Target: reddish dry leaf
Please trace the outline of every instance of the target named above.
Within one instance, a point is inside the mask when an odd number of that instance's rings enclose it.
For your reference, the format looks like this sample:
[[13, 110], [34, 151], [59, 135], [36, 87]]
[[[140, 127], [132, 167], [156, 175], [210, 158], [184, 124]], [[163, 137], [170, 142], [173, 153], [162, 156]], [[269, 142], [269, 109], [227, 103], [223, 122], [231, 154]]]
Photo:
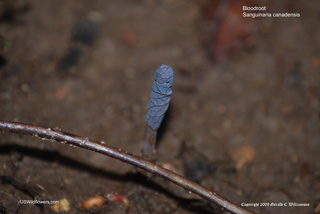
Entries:
[[205, 17], [211, 18], [222, 19], [217, 21], [217, 27], [209, 42], [210, 46], [209, 49], [210, 57], [215, 61], [221, 62], [226, 60], [237, 52], [247, 47], [252, 46], [253, 42], [253, 35], [255, 31], [255, 20], [251, 18], [244, 18], [242, 13], [243, 13], [242, 7], [245, 5], [250, 6], [252, 1], [250, 0], [245, 0], [241, 1], [235, 0], [231, 0], [225, 11], [219, 5], [226, 2], [220, 1], [210, 1], [205, 8], [204, 13]]
[[71, 86], [69, 82], [66, 82], [66, 83], [62, 85], [62, 86], [55, 90], [54, 95], [54, 96], [57, 100], [61, 100], [65, 98], [70, 92], [71, 90]]
[[122, 37], [125, 43], [131, 46], [137, 45], [135, 44], [138, 42], [138, 38], [137, 38], [136, 34], [132, 33], [134, 32], [129, 31], [124, 33], [123, 33]]
[[320, 57], [312, 57], [311, 62], [312, 67], [315, 68], [319, 67], [320, 63]]
[[110, 193], [112, 194], [107, 194], [106, 196], [110, 202], [121, 202], [123, 206], [126, 209], [124, 210], [128, 210], [130, 203], [129, 199], [125, 196], [121, 194], [117, 193]]

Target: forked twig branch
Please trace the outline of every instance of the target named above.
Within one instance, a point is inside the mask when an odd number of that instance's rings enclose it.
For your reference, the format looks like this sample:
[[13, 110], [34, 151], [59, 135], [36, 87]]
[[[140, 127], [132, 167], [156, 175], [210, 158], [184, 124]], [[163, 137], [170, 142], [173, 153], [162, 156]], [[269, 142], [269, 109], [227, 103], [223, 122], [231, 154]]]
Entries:
[[194, 182], [189, 180], [182, 176], [144, 159], [117, 148], [105, 145], [100, 142], [88, 139], [89, 138], [82, 137], [57, 130], [52, 130], [48, 128], [14, 122], [2, 121], [0, 119], [0, 131], [3, 132], [14, 133], [33, 136], [45, 139], [79, 147], [97, 152], [111, 157], [127, 163], [159, 176], [198, 195], [203, 198], [220, 206], [236, 214], [252, 214], [253, 212], [244, 209], [223, 198], [217, 194]]

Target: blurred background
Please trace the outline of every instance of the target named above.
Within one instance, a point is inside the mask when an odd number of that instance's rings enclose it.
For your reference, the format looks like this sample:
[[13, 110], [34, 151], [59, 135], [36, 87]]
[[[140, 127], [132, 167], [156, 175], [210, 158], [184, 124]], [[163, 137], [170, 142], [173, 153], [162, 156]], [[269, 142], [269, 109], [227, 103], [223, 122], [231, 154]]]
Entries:
[[[0, 31], [2, 43], [0, 53], [0, 120], [16, 121], [54, 128], [105, 142], [134, 154], [139, 154], [143, 146], [146, 128], [145, 117], [155, 70], [161, 64], [170, 65], [175, 71], [172, 97], [169, 111], [161, 128], [158, 143], [158, 163], [165, 163], [181, 174], [215, 191], [236, 204], [258, 202], [284, 202], [309, 203], [309, 207], [248, 207], [253, 211], [261, 213], [320, 213], [320, 73], [320, 5], [317, 0], [241, 1], [234, 0], [226, 1], [114, 0], [74, 1], [9, 0], [0, 2]], [[193, 200], [196, 196], [163, 182], [164, 189], [136, 173], [133, 167], [92, 152], [63, 145], [10, 134], [0, 134], [0, 174], [13, 177], [23, 183], [32, 183], [41, 187], [41, 194], [52, 200], [67, 199], [70, 205], [68, 211], [58, 210], [46, 205], [44, 213], [86, 213], [80, 206], [85, 199], [99, 193], [119, 192], [127, 196], [131, 203], [128, 213], [226, 213], [218, 208]], [[17, 212], [17, 200], [22, 199], [32, 199], [28, 195], [3, 181], [0, 190], [1, 207], [17, 213], [40, 213], [37, 206], [22, 206]], [[266, 6], [268, 12], [300, 13], [300, 18], [242, 18], [242, 5], [253, 6]], [[110, 204], [94, 211], [98, 213], [126, 213], [120, 203]]]

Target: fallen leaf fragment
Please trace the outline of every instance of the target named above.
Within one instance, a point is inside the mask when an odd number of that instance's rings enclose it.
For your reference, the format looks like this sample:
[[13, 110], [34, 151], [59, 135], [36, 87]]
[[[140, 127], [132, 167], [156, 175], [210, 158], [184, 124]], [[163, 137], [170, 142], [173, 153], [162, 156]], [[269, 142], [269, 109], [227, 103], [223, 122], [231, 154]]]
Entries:
[[104, 194], [99, 194], [89, 198], [83, 202], [82, 207], [85, 210], [94, 210], [99, 208], [105, 205], [109, 202], [121, 202], [125, 210], [128, 210], [130, 203], [129, 199], [125, 196], [121, 194], [117, 193], [108, 193], [110, 194], [102, 195]]
[[236, 169], [240, 169], [247, 163], [249, 163], [253, 161], [256, 153], [254, 148], [250, 146], [243, 146], [241, 147], [236, 149], [232, 149], [229, 151], [232, 158], [235, 161]]
[[314, 210], [314, 214], [319, 214], [320, 212], [320, 203], [319, 201], [315, 209]]
[[138, 41], [138, 39], [136, 35], [137, 34], [132, 33], [134, 32], [129, 31], [124, 33], [123, 33], [122, 37], [124, 42], [129, 45], [132, 46], [136, 45]]
[[130, 203], [129, 199], [125, 196], [121, 194], [117, 193], [110, 193], [112, 194], [107, 194], [106, 196], [109, 200], [111, 202], [121, 202], [123, 206], [125, 209], [126, 211], [129, 207]]
[[213, 35], [209, 38], [209, 54], [213, 61], [221, 62], [227, 60], [238, 52], [254, 45], [254, 36], [256, 29], [257, 21], [251, 18], [243, 18], [243, 11], [242, 6], [247, 5], [256, 4], [251, 0], [245, 0], [241, 1], [235, 0], [228, 1], [227, 3], [223, 1], [212, 1], [208, 0], [204, 5], [203, 12], [206, 18], [211, 19], [215, 19], [217, 26], [215, 30]]
[[56, 89], [54, 93], [54, 97], [58, 100], [61, 100], [68, 96], [68, 94], [69, 94], [71, 90], [71, 86], [70, 83], [66, 82], [68, 83], [66, 83], [62, 85], [57, 89]]
[[53, 210], [57, 213], [64, 212], [68, 212], [70, 209], [70, 205], [69, 201], [65, 198], [62, 199], [61, 200], [60, 198], [59, 203], [55, 204], [52, 206]]
[[91, 197], [84, 201], [82, 205], [82, 208], [85, 210], [95, 209], [101, 207], [106, 204], [107, 204], [108, 200], [103, 194], [98, 194], [98, 195]]

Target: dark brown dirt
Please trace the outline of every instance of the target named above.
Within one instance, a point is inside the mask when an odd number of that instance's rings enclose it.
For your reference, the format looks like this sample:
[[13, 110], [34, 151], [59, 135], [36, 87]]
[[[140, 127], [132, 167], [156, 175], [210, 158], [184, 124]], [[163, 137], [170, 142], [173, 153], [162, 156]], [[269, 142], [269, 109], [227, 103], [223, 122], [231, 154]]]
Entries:
[[[54, 128], [58, 127], [65, 131], [105, 142], [138, 155], [143, 146], [146, 127], [145, 116], [154, 72], [161, 63], [171, 65], [175, 72], [173, 91], [169, 113], [164, 121], [158, 145], [158, 163], [171, 162], [179, 172], [220, 194], [234, 203], [283, 203], [287, 202], [308, 203], [308, 207], [247, 207], [253, 211], [260, 213], [313, 213], [320, 200], [320, 69], [320, 4], [315, 0], [294, 2], [287, 0], [275, 1], [268, 4], [268, 10], [275, 12], [300, 12], [301, 18], [264, 18], [256, 20], [253, 46], [242, 48], [224, 62], [214, 63], [207, 52], [214, 21], [203, 18], [202, 1], [156, 1], [152, 0], [118, 1], [61, 1], [28, 0], [24, 1], [0, 1], [0, 33], [13, 44], [0, 50], [0, 120], [16, 121]], [[0, 134], [0, 173], [22, 184], [31, 186], [40, 199], [59, 200], [66, 198], [70, 204], [69, 213], [87, 213], [80, 207], [84, 200], [99, 193], [119, 192], [127, 196], [130, 202], [129, 214], [142, 213], [225, 213], [218, 208], [207, 204], [194, 195], [163, 181], [148, 179], [138, 174], [133, 167], [93, 152], [32, 138], [9, 134]], [[19, 206], [18, 200], [33, 199], [27, 190], [22, 190], [2, 179], [0, 186], [0, 212], [10, 211], [18, 213], [40, 213], [41, 207], [30, 205]], [[126, 213], [120, 203], [110, 203], [95, 213]], [[52, 206], [44, 205], [44, 213], [55, 213]]]

